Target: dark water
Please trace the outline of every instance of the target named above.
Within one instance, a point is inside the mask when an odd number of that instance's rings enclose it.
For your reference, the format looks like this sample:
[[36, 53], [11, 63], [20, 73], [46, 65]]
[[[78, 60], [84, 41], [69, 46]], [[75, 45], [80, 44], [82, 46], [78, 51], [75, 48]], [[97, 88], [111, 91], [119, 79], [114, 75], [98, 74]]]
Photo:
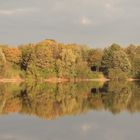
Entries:
[[14, 84], [0, 84], [0, 140], [72, 140], [92, 140], [90, 139], [99, 140], [140, 140], [140, 134], [139, 132], [140, 128], [140, 83], [122, 82], [97, 83], [86, 83], [76, 83], [54, 84], [47, 83], [39, 84], [20, 84], [22, 85]]

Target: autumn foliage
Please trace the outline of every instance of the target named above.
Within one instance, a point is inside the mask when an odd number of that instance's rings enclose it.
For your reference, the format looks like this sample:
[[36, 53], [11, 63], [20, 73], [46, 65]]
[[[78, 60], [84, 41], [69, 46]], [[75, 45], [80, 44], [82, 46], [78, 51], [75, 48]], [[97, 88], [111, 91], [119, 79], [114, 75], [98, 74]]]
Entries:
[[131, 45], [126, 48], [122, 47], [117, 44], [113, 44], [110, 46], [103, 49], [91, 48], [84, 45], [70, 44], [65, 44], [57, 42], [54, 40], [49, 40], [47, 39], [35, 44], [31, 44], [21, 45], [18, 47], [10, 47], [7, 45], [0, 45], [0, 77], [5, 77], [10, 78], [14, 76], [33, 80], [37, 80], [51, 78], [61, 78], [74, 79], [78, 78], [89, 79], [99, 78], [103, 77], [103, 75], [111, 79], [119, 79], [122, 77], [121, 79], [125, 79], [129, 77], [138, 78], [140, 77], [140, 46]]
[[15, 48], [7, 47], [3, 49], [3, 51], [5, 55], [6, 61], [17, 64], [19, 64], [21, 59], [21, 52], [19, 48]]

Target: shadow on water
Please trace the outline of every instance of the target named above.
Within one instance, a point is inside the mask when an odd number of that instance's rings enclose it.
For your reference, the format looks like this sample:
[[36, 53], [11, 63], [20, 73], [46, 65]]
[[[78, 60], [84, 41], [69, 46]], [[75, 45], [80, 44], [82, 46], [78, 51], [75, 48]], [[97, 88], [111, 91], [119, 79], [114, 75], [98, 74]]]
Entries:
[[5, 114], [17, 112], [22, 114], [35, 115], [41, 118], [48, 119], [54, 119], [60, 116], [71, 115], [76, 115], [87, 112], [90, 110], [105, 110], [110, 112], [114, 114], [117, 114], [123, 111], [127, 111], [131, 113], [140, 112], [140, 82], [116, 82], [112, 81], [112, 82], [101, 83], [97, 82], [87, 82], [73, 83], [69, 83], [61, 84], [63, 83], [53, 84], [48, 83], [36, 84], [30, 84], [32, 85], [24, 84], [20, 85], [10, 84], [0, 84], [0, 114]]
[[20, 97], [22, 102], [22, 106], [24, 106], [30, 108], [31, 108], [31, 103], [29, 97], [28, 99], [27, 89], [21, 89], [20, 94], [20, 96], [18, 97]]
[[91, 92], [92, 94], [103, 93], [107, 93], [108, 91], [108, 82], [105, 82], [102, 87], [97, 87], [99, 88], [95, 87], [91, 88]]

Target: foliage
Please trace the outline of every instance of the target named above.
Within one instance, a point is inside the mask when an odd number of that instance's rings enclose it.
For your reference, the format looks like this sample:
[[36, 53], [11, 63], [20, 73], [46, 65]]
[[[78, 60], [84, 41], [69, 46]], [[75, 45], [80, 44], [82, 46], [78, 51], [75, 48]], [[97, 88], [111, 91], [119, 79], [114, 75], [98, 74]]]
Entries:
[[[112, 69], [114, 69], [114, 73], [115, 75], [115, 71], [120, 71], [122, 74], [122, 72], [128, 74], [130, 72], [131, 68], [131, 64], [126, 53], [124, 51], [119, 45], [114, 44], [112, 45], [108, 48], [104, 50], [103, 58], [102, 61], [102, 65], [107, 68], [108, 71], [107, 72], [108, 74], [110, 69], [111, 69], [111, 73], [110, 77], [112, 74]], [[120, 73], [118, 72], [117, 72], [116, 75]]]
[[132, 67], [131, 73], [134, 78], [140, 78], [140, 46], [139, 46], [132, 45], [128, 46], [125, 50], [128, 56], [131, 63]]
[[90, 48], [84, 45], [70, 44], [65, 44], [57, 42], [54, 40], [49, 40], [47, 39], [35, 44], [22, 45], [16, 48], [5, 45], [0, 45], [0, 78], [11, 78], [20, 77], [28, 79], [29, 81], [40, 80], [50, 78], [74, 79], [87, 78], [98, 78], [103, 76], [103, 74], [111, 79], [126, 79], [128, 76], [136, 78], [140, 78], [140, 46], [129, 45], [126, 49], [116, 44], [112, 44], [111, 46], [104, 49], [96, 49]]
[[22, 52], [18, 49], [20, 48], [13, 48], [9, 47], [6, 45], [0, 45], [0, 78], [19, 78], [21, 73], [23, 72], [20, 69], [21, 53]]
[[21, 48], [22, 52], [22, 59], [21, 66], [26, 72], [28, 79], [29, 77], [34, 79], [58, 77], [61, 78], [92, 78], [93, 74], [88, 65], [87, 60], [87, 53], [89, 49], [83, 46], [78, 45], [74, 44], [70, 44], [66, 45], [58, 43], [53, 40], [45, 40], [34, 45], [34, 44], [26, 46], [22, 46]]
[[102, 57], [103, 53], [102, 50], [98, 49], [90, 49], [88, 52], [88, 60], [87, 60], [90, 67], [95, 66], [96, 66], [96, 68], [99, 72], [99, 68], [101, 65]]
[[115, 68], [113, 69], [109, 69], [108, 76], [111, 80], [119, 80], [117, 81], [122, 80], [126, 80], [127, 78], [127, 73], [124, 72], [120, 69]]
[[5, 56], [6, 60], [7, 61], [15, 64], [19, 64], [21, 59], [21, 50], [20, 52], [19, 48], [14, 48], [10, 47], [12, 48], [6, 47], [4, 49], [3, 47], [3, 52]]

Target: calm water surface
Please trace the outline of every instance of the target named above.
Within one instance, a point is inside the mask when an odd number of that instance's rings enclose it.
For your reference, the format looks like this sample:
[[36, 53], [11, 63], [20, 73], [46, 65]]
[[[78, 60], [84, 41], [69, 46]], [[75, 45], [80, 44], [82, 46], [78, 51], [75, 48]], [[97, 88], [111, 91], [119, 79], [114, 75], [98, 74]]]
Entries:
[[22, 85], [14, 84], [0, 84], [0, 140], [72, 140], [92, 140], [90, 139], [99, 140], [140, 140], [140, 83], [114, 82], [104, 83], [76, 83], [54, 84], [20, 84]]

